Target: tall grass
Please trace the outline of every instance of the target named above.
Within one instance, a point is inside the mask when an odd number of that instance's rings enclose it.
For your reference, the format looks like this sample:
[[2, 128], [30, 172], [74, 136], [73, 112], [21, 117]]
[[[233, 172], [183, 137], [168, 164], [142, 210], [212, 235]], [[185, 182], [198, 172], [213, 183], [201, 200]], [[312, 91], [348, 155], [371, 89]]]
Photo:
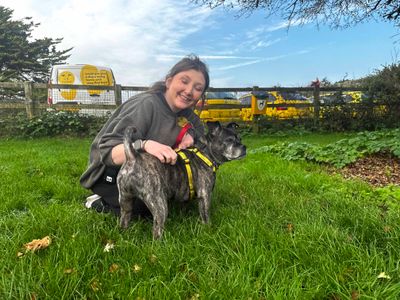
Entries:
[[[85, 169], [90, 141], [85, 139], [41, 139], [24, 141], [18, 140], [0, 141], [0, 258], [0, 299], [396, 299], [400, 297], [400, 274], [399, 270], [400, 248], [400, 211], [397, 201], [391, 193], [379, 193], [364, 183], [355, 181], [344, 181], [341, 177], [328, 175], [321, 166], [303, 162], [288, 162], [267, 153], [250, 154], [244, 160], [228, 163], [220, 168], [214, 193], [211, 215], [212, 224], [207, 226], [200, 224], [196, 204], [192, 203], [188, 211], [181, 211], [178, 205], [172, 205], [162, 241], [153, 241], [151, 234], [152, 223], [148, 220], [135, 220], [127, 231], [120, 231], [117, 218], [87, 210], [83, 207], [84, 198], [90, 193], [79, 186], [78, 178]], [[23, 252], [23, 244], [48, 235], [53, 239], [48, 248], [18, 257], [17, 252]], [[274, 138], [249, 137], [244, 141], [251, 147], [272, 143]], [[329, 138], [309, 135], [298, 139], [324, 140]], [[115, 246], [108, 252], [104, 251], [107, 243]], [[384, 278], [377, 278], [384, 271]]]

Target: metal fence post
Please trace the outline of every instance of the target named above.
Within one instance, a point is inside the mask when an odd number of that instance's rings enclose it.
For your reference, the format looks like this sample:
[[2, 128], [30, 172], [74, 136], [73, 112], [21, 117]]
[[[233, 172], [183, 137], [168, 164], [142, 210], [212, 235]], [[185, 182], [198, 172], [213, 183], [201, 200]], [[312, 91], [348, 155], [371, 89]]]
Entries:
[[30, 119], [34, 117], [35, 115], [35, 103], [33, 99], [32, 100], [33, 92], [33, 83], [31, 82], [24, 82], [24, 86], [25, 104], [27, 116]]
[[116, 84], [115, 87], [114, 91], [115, 97], [115, 103], [117, 106], [117, 107], [121, 105], [122, 103], [122, 91], [121, 86], [120, 84]]

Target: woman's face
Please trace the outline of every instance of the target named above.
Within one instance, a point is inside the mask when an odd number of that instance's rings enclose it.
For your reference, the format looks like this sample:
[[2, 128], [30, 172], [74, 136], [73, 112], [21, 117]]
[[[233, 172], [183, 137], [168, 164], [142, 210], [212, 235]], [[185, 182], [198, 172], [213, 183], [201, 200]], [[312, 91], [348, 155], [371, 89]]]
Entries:
[[192, 70], [187, 70], [176, 74], [175, 76], [166, 79], [166, 88], [165, 97], [171, 109], [175, 112], [194, 106], [203, 94], [205, 86], [205, 79], [203, 75], [200, 71]]

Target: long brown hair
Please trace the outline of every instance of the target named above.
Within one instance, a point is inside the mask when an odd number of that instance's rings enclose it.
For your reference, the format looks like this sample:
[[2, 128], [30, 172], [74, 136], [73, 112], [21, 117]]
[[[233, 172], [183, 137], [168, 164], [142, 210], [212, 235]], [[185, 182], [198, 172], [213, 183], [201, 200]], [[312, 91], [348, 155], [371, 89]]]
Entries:
[[166, 76], [164, 81], [159, 81], [155, 83], [150, 87], [149, 92], [158, 93], [166, 93], [166, 80], [173, 77], [178, 73], [190, 70], [195, 70], [200, 72], [203, 74], [205, 81], [205, 86], [201, 98], [204, 105], [204, 97], [205, 93], [209, 86], [210, 81], [209, 77], [209, 73], [207, 65], [202, 61], [201, 61], [199, 57], [195, 55], [190, 55], [183, 58], [170, 69]]

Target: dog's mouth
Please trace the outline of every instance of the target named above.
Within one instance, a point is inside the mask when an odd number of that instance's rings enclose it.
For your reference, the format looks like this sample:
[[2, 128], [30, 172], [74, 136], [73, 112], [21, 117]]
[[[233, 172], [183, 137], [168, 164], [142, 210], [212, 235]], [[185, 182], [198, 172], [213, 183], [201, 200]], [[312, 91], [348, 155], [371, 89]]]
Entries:
[[226, 158], [229, 160], [238, 160], [244, 158], [246, 155], [246, 150], [242, 151], [241, 151], [237, 153], [234, 153], [230, 155], [226, 155]]
[[242, 159], [246, 156], [246, 152], [243, 152], [241, 155], [234, 159], [238, 159], [236, 160]]

